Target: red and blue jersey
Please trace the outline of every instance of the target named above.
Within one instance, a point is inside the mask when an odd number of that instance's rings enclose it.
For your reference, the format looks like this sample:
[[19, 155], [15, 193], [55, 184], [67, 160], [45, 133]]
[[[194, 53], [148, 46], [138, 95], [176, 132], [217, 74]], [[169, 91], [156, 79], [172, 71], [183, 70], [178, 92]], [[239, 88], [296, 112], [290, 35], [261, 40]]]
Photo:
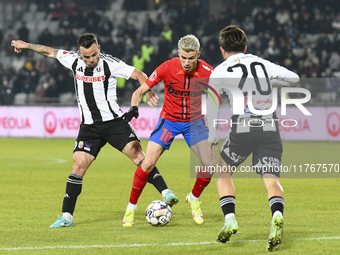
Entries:
[[161, 112], [160, 117], [167, 120], [185, 122], [194, 121], [203, 117], [201, 113], [201, 96], [203, 92], [202, 88], [206, 88], [203, 84], [208, 84], [208, 80], [213, 69], [211, 66], [204, 61], [199, 59], [197, 67], [195, 71], [187, 73], [182, 69], [179, 58], [174, 58], [167, 61], [160, 65], [145, 82], [151, 88], [153, 87], [163, 80], [165, 89], [164, 90], [164, 104]]

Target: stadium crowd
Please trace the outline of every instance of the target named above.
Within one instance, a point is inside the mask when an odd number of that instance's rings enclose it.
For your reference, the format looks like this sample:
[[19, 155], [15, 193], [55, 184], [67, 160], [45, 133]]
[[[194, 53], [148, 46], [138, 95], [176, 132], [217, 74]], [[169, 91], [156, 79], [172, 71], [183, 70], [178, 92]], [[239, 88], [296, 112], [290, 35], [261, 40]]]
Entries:
[[[122, 2], [122, 8], [126, 14], [119, 23], [114, 23], [112, 17], [105, 15], [107, 9], [115, 0], [96, 1], [95, 6], [89, 1], [35, 0], [38, 11], [46, 13], [45, 17], [58, 22], [58, 28], [53, 32], [47, 26], [39, 35], [37, 41], [30, 40], [30, 35], [36, 32], [29, 29], [25, 20], [19, 20], [20, 26], [15, 32], [4, 26], [0, 31], [0, 56], [11, 57], [11, 65], [0, 64], [0, 105], [11, 105], [17, 93], [33, 94], [37, 101], [41, 98], [50, 98], [52, 103], [58, 103], [58, 95], [64, 93], [74, 93], [70, 72], [53, 61], [42, 57], [36, 60], [28, 50], [23, 54], [15, 54], [10, 43], [12, 39], [17, 39], [68, 50], [77, 48], [77, 39], [81, 32], [92, 32], [98, 36], [101, 50], [121, 59], [150, 75], [154, 68], [164, 61], [176, 55], [178, 38], [190, 33], [195, 35], [200, 39], [202, 47], [202, 59], [215, 66], [222, 61], [218, 40], [218, 32], [224, 27], [231, 24], [239, 25], [249, 35], [248, 52], [258, 55], [288, 68], [299, 74], [301, 78], [325, 78], [320, 84], [319, 79], [312, 79], [299, 85], [310, 90], [313, 98], [323, 91], [334, 94], [334, 102], [339, 101], [340, 87], [337, 77], [340, 77], [340, 6], [336, 0], [297, 1], [291, 0], [259, 0], [224, 0], [218, 1], [221, 5], [218, 13], [214, 13], [214, 1], [194, 0], [183, 1], [175, 0], [160, 1], [150, 6], [150, 1], [126, 0]], [[142, 29], [138, 29], [128, 18], [131, 12], [142, 11], [144, 15]], [[138, 84], [128, 85], [121, 79], [118, 83], [118, 93], [130, 95]], [[146, 10], [156, 12], [158, 15], [150, 15]]]

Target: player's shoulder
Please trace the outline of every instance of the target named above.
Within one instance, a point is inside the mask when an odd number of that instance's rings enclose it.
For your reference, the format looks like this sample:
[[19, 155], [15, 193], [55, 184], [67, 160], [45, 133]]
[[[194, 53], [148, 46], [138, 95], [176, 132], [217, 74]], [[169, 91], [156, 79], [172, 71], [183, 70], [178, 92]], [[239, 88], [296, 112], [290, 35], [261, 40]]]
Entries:
[[199, 67], [202, 67], [203, 70], [207, 70], [206, 71], [211, 73], [214, 69], [213, 67], [203, 60], [202, 59], [198, 59]]
[[270, 61], [256, 55], [250, 54], [242, 54], [244, 55], [240, 58], [240, 62], [246, 63], [247, 62], [251, 63], [253, 62], [270, 63], [271, 63]]
[[223, 62], [215, 67], [210, 76], [210, 78], [221, 77], [219, 76], [224, 76], [225, 72], [226, 74], [226, 69], [229, 67], [226, 65], [226, 61], [223, 61]]
[[254, 62], [270, 62], [258, 56], [251, 54], [238, 53], [229, 57], [228, 59], [224, 61], [216, 67], [215, 66], [215, 70], [218, 69], [224, 69], [235, 66], [235, 65], [240, 64], [248, 64]]
[[109, 54], [101, 53], [100, 54], [100, 58], [103, 60], [107, 61], [108, 63], [115, 64], [122, 62], [120, 59]]
[[173, 71], [177, 72], [180, 67], [180, 62], [179, 58], [175, 57], [174, 58], [164, 61], [163, 63], [159, 65], [157, 69], [160, 71], [170, 72]]
[[163, 65], [174, 66], [172, 67], [179, 65], [180, 65], [180, 59], [178, 57], [174, 57], [170, 59], [164, 62], [163, 61]]
[[80, 53], [79, 55], [78, 51], [71, 50], [67, 50], [59, 49], [57, 53], [57, 56], [60, 58], [80, 58]]

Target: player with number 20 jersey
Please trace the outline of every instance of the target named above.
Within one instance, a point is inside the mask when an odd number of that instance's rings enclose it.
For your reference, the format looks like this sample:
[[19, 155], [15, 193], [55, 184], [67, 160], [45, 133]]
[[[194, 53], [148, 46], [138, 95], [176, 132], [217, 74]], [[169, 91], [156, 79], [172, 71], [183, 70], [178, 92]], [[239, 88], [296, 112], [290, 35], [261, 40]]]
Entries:
[[[251, 54], [245, 54], [246, 49], [247, 37], [243, 30], [235, 26], [229, 26], [221, 30], [219, 39], [221, 52], [225, 61], [216, 67], [209, 80], [209, 85], [221, 92], [226, 92], [229, 96], [231, 105], [235, 104], [237, 100], [243, 99], [243, 97], [231, 97], [231, 91], [240, 90], [244, 97], [244, 114], [234, 114], [231, 119], [231, 129], [224, 143], [221, 148], [219, 162], [220, 169], [226, 170], [217, 173], [217, 188], [220, 199], [221, 208], [225, 217], [225, 223], [217, 237], [217, 241], [224, 243], [230, 240], [230, 236], [238, 232], [238, 226], [235, 216], [235, 188], [231, 177], [238, 166], [251, 154], [253, 155], [252, 164], [254, 170], [261, 175], [266, 188], [272, 215], [271, 228], [266, 249], [269, 251], [276, 250], [281, 246], [283, 230], [283, 211], [284, 207], [283, 190], [279, 181], [282, 150], [282, 143], [277, 124], [276, 113], [260, 115], [263, 111], [271, 109], [273, 96], [273, 86], [291, 86], [299, 82], [299, 76], [286, 68], [275, 64]], [[208, 109], [209, 136], [208, 140], [212, 145], [216, 140], [216, 128], [213, 124], [218, 117], [218, 108], [209, 97], [207, 101]], [[251, 102], [254, 108], [250, 107]], [[251, 97], [251, 101], [247, 100]]]

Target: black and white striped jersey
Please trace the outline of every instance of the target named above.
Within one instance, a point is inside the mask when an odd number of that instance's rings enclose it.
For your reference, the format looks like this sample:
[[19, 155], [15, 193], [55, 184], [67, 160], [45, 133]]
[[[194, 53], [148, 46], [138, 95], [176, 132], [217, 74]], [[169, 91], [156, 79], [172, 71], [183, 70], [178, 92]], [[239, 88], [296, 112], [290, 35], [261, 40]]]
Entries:
[[[245, 133], [253, 131], [278, 131], [277, 118], [275, 112], [265, 115], [259, 115], [255, 114], [249, 109], [248, 104], [249, 91], [251, 90], [252, 104], [255, 109], [262, 112], [271, 108], [273, 99], [273, 86], [291, 86], [295, 84], [299, 81], [299, 76], [286, 68], [278, 65], [254, 55], [250, 54], [238, 53], [230, 57], [215, 68], [210, 77], [209, 81], [209, 85], [213, 87], [219, 94], [225, 93], [228, 95], [231, 105], [233, 105], [233, 99], [243, 100], [244, 114], [234, 114], [229, 122], [232, 122], [231, 132], [240, 133]], [[214, 103], [210, 97], [208, 97], [207, 104], [207, 109], [209, 128], [209, 141], [213, 142], [216, 137], [216, 127], [213, 127], [213, 119], [218, 119], [219, 106]], [[232, 89], [237, 89], [243, 97], [239, 98], [231, 96]]]
[[110, 55], [100, 53], [98, 65], [94, 68], [91, 68], [86, 65], [77, 51], [71, 51], [59, 50], [57, 54], [57, 58], [60, 63], [73, 72], [74, 78], [75, 88], [81, 119], [81, 123], [86, 124], [92, 124], [111, 120], [115, 118], [121, 117], [123, 113], [117, 102], [117, 95], [116, 91], [117, 77], [129, 79], [135, 68]]

